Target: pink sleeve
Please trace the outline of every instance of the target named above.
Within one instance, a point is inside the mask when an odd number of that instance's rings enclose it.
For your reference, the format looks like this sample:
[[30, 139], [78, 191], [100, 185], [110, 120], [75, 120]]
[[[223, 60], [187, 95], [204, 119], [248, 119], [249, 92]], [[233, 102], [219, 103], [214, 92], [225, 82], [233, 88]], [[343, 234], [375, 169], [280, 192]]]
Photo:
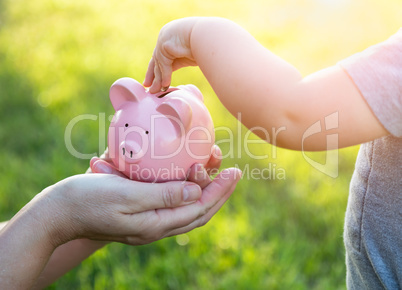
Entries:
[[350, 76], [371, 108], [372, 111], [388, 132], [397, 137], [402, 137], [402, 27], [398, 32], [387, 40], [371, 47], [344, 60], [339, 63]]

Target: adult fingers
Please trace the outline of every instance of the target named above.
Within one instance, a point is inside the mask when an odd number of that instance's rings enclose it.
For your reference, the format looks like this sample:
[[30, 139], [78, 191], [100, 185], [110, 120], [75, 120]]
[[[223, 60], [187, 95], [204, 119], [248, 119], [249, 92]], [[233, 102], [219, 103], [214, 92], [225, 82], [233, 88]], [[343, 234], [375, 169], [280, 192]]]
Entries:
[[220, 202], [221, 197], [223, 197], [226, 193], [234, 190], [234, 188], [240, 179], [242, 174], [240, 170], [236, 168], [229, 168], [220, 172], [215, 178], [203, 191], [202, 196], [197, 202], [200, 207], [201, 211], [201, 216], [205, 215], [210, 209]]
[[127, 178], [124, 174], [119, 171], [113, 166], [108, 162], [102, 159], [97, 157], [93, 157], [90, 162], [90, 167], [93, 173], [98, 173], [113, 174], [117, 175], [121, 177]]
[[[119, 233], [109, 237], [104, 237], [104, 239], [117, 241], [133, 245], [144, 244], [160, 239], [164, 237], [182, 233], [189, 231], [204, 224], [211, 219], [211, 218], [227, 200], [232, 193], [240, 177], [239, 170], [235, 169], [229, 169], [223, 171], [210, 185], [205, 188], [201, 199], [197, 202], [188, 205], [175, 208], [166, 209], [150, 210], [136, 214], [129, 213], [122, 216], [119, 220]], [[143, 201], [152, 201], [153, 197], [152, 193], [146, 198], [142, 198]], [[137, 188], [139, 194], [138, 197], [141, 198], [141, 189]], [[176, 185], [178, 182], [170, 182], [170, 185]], [[147, 184], [152, 186], [156, 186], [161, 184]], [[127, 187], [124, 183], [122, 186]], [[93, 238], [99, 239], [98, 236]], [[135, 203], [139, 203], [138, 199]]]
[[240, 179], [242, 174], [240, 170], [236, 169], [237, 172], [234, 174], [238, 174], [236, 177], [235, 181], [228, 190], [222, 198], [210, 208], [208, 212], [196, 219], [191, 223], [187, 225], [180, 228], [173, 229], [172, 231], [167, 234], [167, 236], [172, 236], [185, 233], [190, 231], [195, 228], [205, 225], [217, 212], [229, 198], [231, 196], [235, 189], [237, 184]]
[[194, 183], [190, 182], [174, 181], [162, 183], [148, 183], [132, 181], [127, 179], [126, 182], [121, 182], [116, 190], [117, 192], [121, 192], [124, 198], [122, 203], [126, 209], [121, 212], [129, 214], [164, 208], [173, 208], [192, 203], [199, 199], [202, 193], [200, 186]]
[[187, 180], [196, 183], [203, 189], [211, 183], [212, 181], [209, 175], [202, 164], [197, 163], [192, 166], [187, 177]]
[[100, 159], [102, 159], [108, 162], [112, 162], [111, 157], [110, 159], [109, 152], [108, 147], [107, 147], [103, 154], [100, 156]]
[[186, 206], [169, 209], [161, 209], [155, 210], [161, 219], [160, 227], [167, 229], [169, 229], [168, 233], [179, 228], [185, 227], [191, 224], [194, 228], [197, 226], [197, 222], [193, 223], [206, 215], [218, 203], [218, 208], [225, 202], [230, 195], [226, 196], [226, 194], [232, 190], [239, 180], [241, 175], [241, 171], [234, 168], [230, 168], [222, 171], [203, 191], [201, 198], [196, 202]]
[[105, 160], [111, 166], [114, 168], [112, 165], [113, 162], [109, 156], [108, 148], [106, 148], [106, 149], [102, 155], [98, 158], [99, 157], [93, 157], [90, 162], [90, 166], [89, 167], [85, 173], [108, 173], [108, 170], [107, 172], [102, 170], [95, 172], [93, 171], [91, 167], [97, 160], [102, 159], [100, 160]]
[[219, 168], [220, 168], [222, 160], [222, 152], [219, 146], [218, 145], [214, 145], [212, 151], [211, 157], [210, 158], [205, 166], [205, 170], [209, 173], [207, 174], [213, 175], [217, 173]]
[[222, 153], [218, 145], [214, 145], [211, 156], [205, 167], [200, 164], [195, 164], [191, 167], [186, 180], [199, 184], [202, 189], [211, 183], [211, 179], [209, 175], [217, 173], [222, 161]]
[[194, 220], [194, 221], [187, 225], [180, 228], [177, 228], [166, 234], [166, 236], [172, 236], [180, 234], [186, 233], [198, 227], [204, 226], [218, 211], [230, 197], [234, 191], [236, 187], [237, 183], [232, 185], [232, 186], [218, 202], [205, 214]]

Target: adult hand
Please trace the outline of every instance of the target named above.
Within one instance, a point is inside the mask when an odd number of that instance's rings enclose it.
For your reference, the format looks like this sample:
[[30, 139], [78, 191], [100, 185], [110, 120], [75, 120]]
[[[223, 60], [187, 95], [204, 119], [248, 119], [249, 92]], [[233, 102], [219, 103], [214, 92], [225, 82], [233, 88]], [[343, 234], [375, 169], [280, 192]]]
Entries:
[[[241, 175], [240, 170], [233, 168], [224, 170], [212, 181], [208, 173], [218, 169], [221, 163], [221, 150], [215, 145], [211, 158], [205, 168], [199, 164], [195, 164], [191, 169], [186, 182], [177, 181], [162, 183], [142, 183], [129, 180], [113, 166], [107, 152], [100, 158], [94, 157], [90, 163], [92, 171], [96, 173], [106, 173], [121, 177], [124, 182], [123, 187], [133, 184], [142, 190], [132, 194], [132, 208], [130, 218], [137, 221], [126, 221], [131, 227], [125, 230], [132, 231], [131, 235], [127, 233], [124, 237], [111, 236], [89, 237], [92, 238], [113, 240], [131, 244], [139, 244], [148, 243], [168, 236], [180, 234], [205, 224], [219, 209], [231, 195]], [[189, 185], [194, 191], [189, 195], [182, 191], [183, 185]], [[128, 206], [127, 202], [123, 202], [123, 206]], [[185, 201], [187, 196], [191, 196], [189, 200]], [[131, 211], [126, 208], [125, 214]], [[136, 227], [136, 222], [142, 226]], [[140, 203], [142, 208], [137, 207]], [[203, 189], [202, 193], [199, 188]]]
[[[20, 210], [6, 225], [0, 232], [0, 265], [3, 269], [0, 273], [0, 288], [29, 288], [33, 286], [40, 288], [47, 285], [98, 248], [102, 246], [81, 238], [89, 238], [97, 240], [117, 241], [134, 245], [148, 243], [172, 235], [183, 233], [206, 223], [231, 195], [240, 177], [240, 171], [236, 169], [228, 169], [221, 172], [212, 183], [205, 169], [195, 164], [190, 173], [189, 179], [197, 181], [198, 185], [191, 182], [171, 182], [155, 184], [137, 182], [112, 174], [84, 174], [71, 177], [45, 189]], [[212, 158], [209, 169], [219, 167], [220, 158]], [[71, 248], [78, 255], [67, 255]], [[107, 154], [104, 161], [111, 166]], [[190, 191], [184, 191], [184, 186], [190, 186]], [[63, 267], [55, 266], [60, 264], [63, 259]]]
[[[194, 228], [205, 224], [217, 211], [229, 197], [234, 190], [241, 174], [240, 170], [233, 168], [224, 170], [211, 182], [210, 177], [200, 165], [195, 165], [190, 172], [190, 179], [199, 183], [177, 181], [162, 183], [145, 183], [133, 181], [114, 174], [94, 174], [78, 175], [64, 180], [53, 187], [50, 191], [43, 194], [55, 204], [62, 204], [65, 213], [61, 216], [58, 228], [66, 229], [61, 233], [56, 229], [52, 229], [60, 238], [60, 244], [75, 238], [87, 238], [99, 240], [116, 241], [132, 245], [145, 244], [169, 236], [186, 232]], [[96, 168], [95, 164], [102, 160], [95, 160], [92, 164], [92, 169]]]
[[[95, 251], [105, 245], [108, 242], [88, 239], [76, 239], [57, 247], [53, 252], [49, 260], [37, 279], [32, 289], [42, 289], [73, 268]], [[98, 157], [92, 159], [91, 162], [92, 167], [99, 172], [99, 169], [106, 169], [107, 172], [116, 174], [125, 178], [125, 176], [123, 175], [114, 168], [106, 150], [99, 159]], [[204, 184], [199, 184], [201, 188], [205, 187], [205, 181], [210, 182], [210, 180], [203, 168], [196, 165], [190, 173], [190, 179], [195, 180], [200, 180], [200, 182], [204, 182]], [[216, 170], [219, 168], [221, 160], [221, 152], [218, 146], [216, 146], [214, 153], [207, 167], [210, 170]], [[91, 169], [89, 168], [86, 173], [92, 173]]]

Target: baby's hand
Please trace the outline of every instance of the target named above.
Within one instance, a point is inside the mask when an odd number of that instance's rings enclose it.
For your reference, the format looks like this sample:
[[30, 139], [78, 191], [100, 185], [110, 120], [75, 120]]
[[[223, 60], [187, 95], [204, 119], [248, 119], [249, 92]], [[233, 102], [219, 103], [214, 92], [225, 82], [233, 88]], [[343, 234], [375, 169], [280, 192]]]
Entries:
[[172, 72], [183, 67], [197, 65], [192, 55], [190, 42], [191, 38], [191, 32], [198, 19], [197, 17], [191, 17], [182, 19], [175, 20], [165, 25], [160, 31], [155, 49], [147, 70], [146, 76], [143, 85], [150, 88], [150, 93], [158, 93], [160, 90], [165, 91], [170, 85]]

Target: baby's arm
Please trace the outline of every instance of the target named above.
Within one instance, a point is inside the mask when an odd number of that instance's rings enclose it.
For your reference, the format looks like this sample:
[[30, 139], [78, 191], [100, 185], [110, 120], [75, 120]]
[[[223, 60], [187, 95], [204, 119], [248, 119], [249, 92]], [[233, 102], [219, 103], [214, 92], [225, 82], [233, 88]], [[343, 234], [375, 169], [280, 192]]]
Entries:
[[[264, 128], [271, 134], [273, 127], [277, 130], [283, 126], [287, 129], [277, 134], [276, 145], [287, 148], [301, 150], [303, 133], [314, 123], [321, 121], [323, 132], [309, 136], [304, 143], [304, 150], [325, 150], [327, 145], [326, 136], [330, 134], [339, 134], [339, 148], [362, 143], [388, 134], [373, 114], [353, 82], [342, 68], [335, 66], [319, 71], [303, 78], [295, 68], [265, 48], [246, 31], [239, 26], [227, 20], [218, 18], [189, 18], [168, 23], [161, 31], [155, 51], [144, 84], [151, 85], [151, 91], [170, 84], [171, 71], [189, 64], [197, 64], [204, 74], [219, 98], [228, 110], [236, 116], [238, 112], [242, 112], [241, 121], [249, 128], [259, 126]], [[329, 131], [325, 131], [324, 118], [337, 111], [339, 123]], [[265, 139], [266, 135], [260, 130], [255, 130], [256, 134]]]

